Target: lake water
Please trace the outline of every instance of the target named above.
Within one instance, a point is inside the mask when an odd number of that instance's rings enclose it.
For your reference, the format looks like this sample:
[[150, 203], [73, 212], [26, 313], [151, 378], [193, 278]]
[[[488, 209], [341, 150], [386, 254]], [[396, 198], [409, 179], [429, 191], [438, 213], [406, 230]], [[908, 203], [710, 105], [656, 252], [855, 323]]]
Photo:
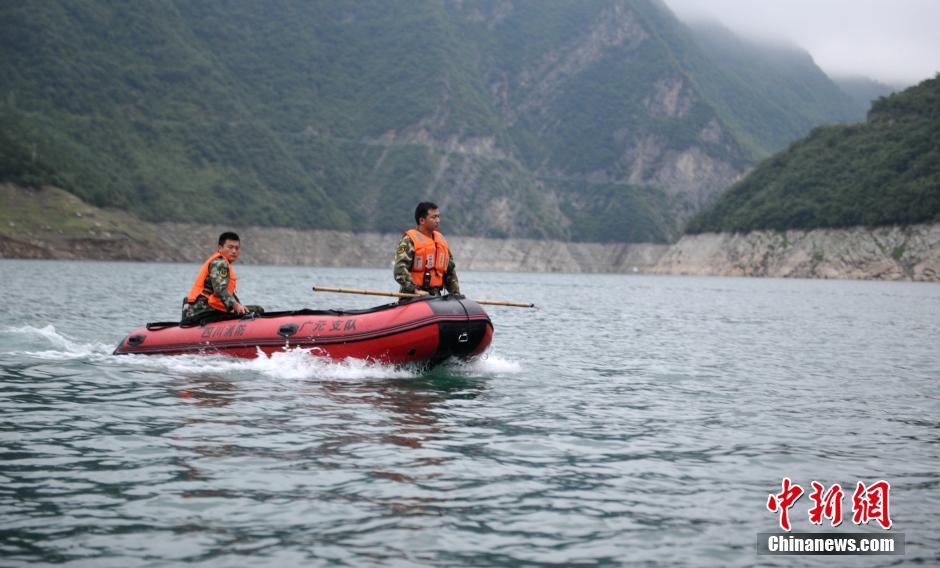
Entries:
[[[934, 284], [598, 275], [462, 273], [462, 290], [470, 297], [536, 302], [538, 309], [490, 308], [496, 334], [487, 358], [423, 373], [356, 362], [326, 363], [298, 350], [247, 362], [216, 357], [112, 356], [111, 352], [126, 332], [148, 321], [173, 319], [197, 269], [196, 265], [0, 260], [0, 293], [5, 307], [0, 329], [0, 461], [0, 565], [159, 566], [186, 562], [209, 566], [408, 566], [628, 565], [785, 566], [931, 564], [940, 559], [940, 286]], [[780, 492], [784, 476], [807, 490], [789, 512], [795, 531], [823, 531], [807, 521], [811, 480], [844, 487], [846, 519], [837, 530], [906, 534], [905, 556], [757, 556], [756, 534], [778, 531], [778, 516], [766, 508], [769, 494]], [[374, 298], [312, 293], [311, 285], [394, 289], [390, 270], [240, 266], [241, 299], [273, 309], [367, 307], [381, 302]], [[892, 530], [852, 524], [852, 495], [856, 482], [889, 481]]]

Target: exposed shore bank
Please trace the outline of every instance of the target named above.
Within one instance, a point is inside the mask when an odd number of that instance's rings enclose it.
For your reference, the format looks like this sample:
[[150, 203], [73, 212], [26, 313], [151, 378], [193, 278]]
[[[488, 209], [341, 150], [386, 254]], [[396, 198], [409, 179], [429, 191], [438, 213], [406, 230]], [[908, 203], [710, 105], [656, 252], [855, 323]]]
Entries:
[[[482, 271], [647, 273], [654, 274], [940, 281], [940, 224], [897, 227], [835, 229], [776, 232], [761, 231], [744, 234], [707, 234], [687, 236], [675, 244], [577, 243], [523, 239], [493, 239], [447, 235], [461, 269]], [[186, 223], [146, 223], [126, 213], [96, 208], [56, 188], [26, 189], [0, 183], [0, 258], [29, 258], [201, 262], [214, 247], [218, 233], [235, 229], [245, 242], [240, 263], [256, 264], [390, 268], [399, 234], [360, 233], [256, 227], [232, 227]]]
[[827, 229], [782, 232], [758, 231], [742, 234], [716, 233], [685, 236], [661, 257], [651, 272], [661, 274], [811, 278], [940, 281], [940, 224], [869, 228]]
[[[121, 234], [93, 235], [77, 238], [61, 237], [48, 239], [0, 237], [0, 257], [19, 258], [76, 259], [200, 262], [217, 246], [215, 240], [222, 231], [236, 230], [244, 243], [239, 263], [310, 266], [390, 267], [400, 235], [311, 230], [305, 231], [278, 228], [210, 226], [178, 223], [154, 224], [154, 237], [144, 243]], [[649, 273], [670, 245], [577, 243], [520, 239], [491, 239], [448, 235], [448, 240], [461, 269], [483, 271], [560, 272], [612, 272]]]

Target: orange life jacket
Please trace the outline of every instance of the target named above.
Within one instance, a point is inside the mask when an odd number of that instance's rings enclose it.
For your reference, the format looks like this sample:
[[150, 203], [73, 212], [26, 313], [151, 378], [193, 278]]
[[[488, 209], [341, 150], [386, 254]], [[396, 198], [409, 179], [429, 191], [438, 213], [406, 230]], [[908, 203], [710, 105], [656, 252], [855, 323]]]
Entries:
[[413, 263], [411, 269], [412, 280], [417, 287], [425, 289], [425, 273], [429, 273], [430, 277], [429, 288], [441, 288], [444, 284], [444, 279], [449, 261], [449, 251], [446, 241], [439, 232], [434, 231], [432, 239], [416, 229], [407, 230], [405, 234], [411, 238], [414, 244], [415, 250]]
[[203, 264], [186, 299], [187, 303], [192, 303], [196, 301], [199, 296], [204, 296], [207, 300], [209, 306], [216, 310], [227, 313], [228, 309], [211, 287], [211, 282], [208, 281], [209, 273], [209, 266], [216, 258], [224, 258], [228, 267], [229, 279], [227, 289], [230, 294], [234, 296], [236, 292], [236, 287], [237, 279], [230, 262], [220, 253], [215, 253]]

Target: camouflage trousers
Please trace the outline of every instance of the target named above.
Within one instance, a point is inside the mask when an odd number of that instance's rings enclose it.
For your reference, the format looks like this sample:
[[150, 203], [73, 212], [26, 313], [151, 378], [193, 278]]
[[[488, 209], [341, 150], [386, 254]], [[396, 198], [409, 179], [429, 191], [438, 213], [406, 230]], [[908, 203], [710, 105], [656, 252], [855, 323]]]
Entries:
[[[238, 316], [232, 312], [221, 312], [209, 306], [205, 299], [200, 296], [193, 304], [184, 304], [181, 316], [181, 324], [186, 325], [193, 325], [210, 321], [226, 319], [231, 319]], [[264, 313], [263, 307], [255, 305], [245, 305], [250, 314], [260, 315]]]

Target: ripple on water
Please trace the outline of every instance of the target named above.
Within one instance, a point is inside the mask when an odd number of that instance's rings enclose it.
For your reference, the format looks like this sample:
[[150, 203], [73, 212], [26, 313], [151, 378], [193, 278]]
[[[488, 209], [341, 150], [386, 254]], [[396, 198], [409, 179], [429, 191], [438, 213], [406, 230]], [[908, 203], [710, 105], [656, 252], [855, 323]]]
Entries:
[[[119, 335], [153, 316], [133, 301], [95, 315], [91, 301], [81, 317], [66, 313], [44, 322], [14, 305], [0, 334], [0, 408], [9, 427], [0, 431], [0, 507], [4, 519], [0, 553], [8, 562], [119, 565], [194, 563], [216, 564], [487, 565], [552, 564], [749, 565], [763, 561], [754, 554], [754, 535], [777, 526], [764, 504], [785, 475], [807, 487], [812, 479], [851, 486], [857, 480], [890, 480], [896, 529], [908, 535], [907, 563], [929, 563], [937, 550], [939, 387], [936, 383], [940, 296], [936, 288], [872, 283], [556, 275], [479, 276], [462, 274], [462, 284], [484, 296], [520, 297], [540, 305], [541, 311], [492, 310], [497, 333], [489, 356], [428, 371], [352, 361], [330, 362], [297, 348], [251, 360], [204, 357], [112, 356]], [[105, 277], [157, 286], [159, 269], [191, 277], [189, 266], [70, 264], [78, 293]], [[310, 269], [244, 266], [245, 297], [270, 274], [282, 282], [308, 282]], [[319, 279], [383, 287], [386, 272], [316, 269]], [[270, 300], [287, 308], [297, 301], [286, 293]], [[819, 565], [814, 558], [767, 565]], [[800, 501], [797, 528], [810, 530]], [[179, 296], [169, 283], [155, 295]]]

